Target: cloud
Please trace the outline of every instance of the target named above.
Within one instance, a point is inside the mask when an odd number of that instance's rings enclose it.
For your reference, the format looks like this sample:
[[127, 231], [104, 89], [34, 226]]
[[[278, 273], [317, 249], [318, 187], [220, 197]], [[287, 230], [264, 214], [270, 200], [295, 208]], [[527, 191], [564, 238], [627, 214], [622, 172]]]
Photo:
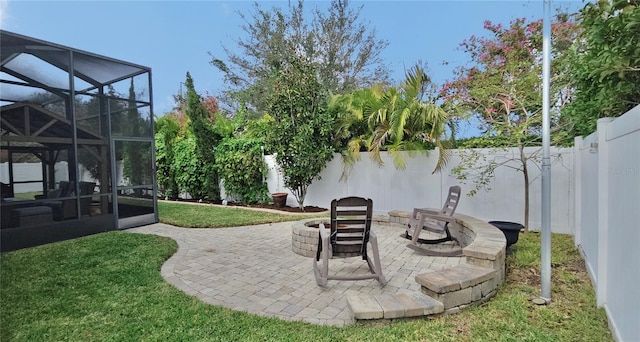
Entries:
[[7, 0], [0, 0], [0, 25], [4, 26], [6, 25], [2, 25], [2, 23], [6, 23], [7, 18], [8, 20], [8, 15], [7, 13], [9, 5], [9, 1]]
[[[232, 13], [232, 11], [230, 7], [227, 3], [223, 2], [220, 5], [222, 9], [223, 14], [226, 16], [227, 16]], [[0, 1], [4, 1], [2, 0], [0, 0]]]

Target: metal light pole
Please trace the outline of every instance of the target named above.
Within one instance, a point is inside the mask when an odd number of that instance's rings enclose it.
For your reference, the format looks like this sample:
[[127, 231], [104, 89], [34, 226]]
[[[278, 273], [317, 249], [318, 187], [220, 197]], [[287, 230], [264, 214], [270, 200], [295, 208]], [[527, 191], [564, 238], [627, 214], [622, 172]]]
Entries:
[[542, 74], [543, 80], [542, 113], [543, 117], [542, 136], [542, 144], [543, 152], [542, 165], [541, 214], [542, 223], [541, 254], [541, 295], [540, 299], [541, 304], [546, 304], [550, 302], [551, 298], [551, 233], [550, 220], [551, 201], [550, 191], [551, 189], [550, 156], [550, 55], [551, 25], [549, 16], [550, 12], [550, 0], [544, 0], [543, 29], [543, 67]]

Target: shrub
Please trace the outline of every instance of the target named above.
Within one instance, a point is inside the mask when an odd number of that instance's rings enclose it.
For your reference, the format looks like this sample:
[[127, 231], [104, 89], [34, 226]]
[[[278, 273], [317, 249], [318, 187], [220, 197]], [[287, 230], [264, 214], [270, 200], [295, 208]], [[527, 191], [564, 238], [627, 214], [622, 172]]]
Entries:
[[181, 192], [188, 192], [194, 198], [204, 198], [207, 194], [204, 186], [204, 182], [207, 176], [206, 167], [200, 158], [193, 158], [196, 154], [196, 140], [192, 133], [189, 132], [186, 137], [177, 141], [174, 148], [174, 171], [176, 169], [175, 180]]
[[229, 194], [237, 195], [242, 203], [250, 204], [267, 202], [269, 198], [268, 189], [264, 179], [268, 170], [266, 163], [264, 161], [262, 151], [263, 142], [261, 139], [249, 138], [226, 138], [215, 148], [215, 153], [216, 167], [219, 175], [224, 182], [225, 192]]
[[174, 115], [168, 114], [155, 120], [156, 132], [155, 136], [156, 158], [156, 173], [158, 186], [165, 196], [171, 198], [177, 198], [179, 190], [176, 181], [176, 170], [174, 164], [174, 144], [180, 132], [180, 122]]

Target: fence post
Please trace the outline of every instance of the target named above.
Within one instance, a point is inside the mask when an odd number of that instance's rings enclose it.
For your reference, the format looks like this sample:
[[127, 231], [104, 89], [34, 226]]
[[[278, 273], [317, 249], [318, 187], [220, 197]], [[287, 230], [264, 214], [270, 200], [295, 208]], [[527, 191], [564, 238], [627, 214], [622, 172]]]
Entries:
[[607, 257], [608, 253], [609, 217], [609, 188], [608, 184], [609, 170], [609, 149], [607, 143], [607, 128], [614, 118], [602, 118], [597, 120], [598, 143], [597, 147], [598, 159], [598, 249], [597, 263], [598, 265], [597, 276], [596, 292], [597, 298], [597, 306], [603, 306], [607, 301]]
[[574, 163], [573, 167], [574, 175], [574, 243], [577, 247], [582, 245], [582, 222], [581, 218], [582, 214], [582, 160], [580, 151], [584, 143], [584, 138], [580, 136], [574, 138], [574, 144], [573, 151]]

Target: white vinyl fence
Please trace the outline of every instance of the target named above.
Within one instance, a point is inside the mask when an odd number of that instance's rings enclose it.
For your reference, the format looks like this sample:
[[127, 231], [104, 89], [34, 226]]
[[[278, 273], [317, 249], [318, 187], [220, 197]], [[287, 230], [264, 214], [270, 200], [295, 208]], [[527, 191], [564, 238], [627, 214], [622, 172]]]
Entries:
[[[35, 192], [43, 191], [42, 163], [38, 162], [30, 162], [26, 163], [13, 163], [14, 182], [24, 181], [28, 181], [31, 183], [24, 183], [14, 184], [14, 193]], [[57, 181], [69, 179], [68, 163], [65, 161], [55, 163], [55, 178]], [[10, 182], [9, 171], [9, 162], [0, 163], [0, 182], [7, 184]], [[122, 177], [123, 173], [123, 165], [122, 161], [116, 161], [117, 185], [128, 185], [128, 180]], [[81, 181], [91, 181], [99, 183], [99, 180], [92, 177], [89, 171], [80, 165]]]
[[[14, 181], [18, 182], [23, 181], [29, 181], [34, 183], [20, 183], [14, 185], [14, 192], [16, 193], [33, 192], [42, 191], [42, 183], [43, 179], [42, 170], [42, 164], [39, 162], [30, 162], [28, 163], [13, 163], [13, 169]], [[69, 178], [68, 171], [67, 162], [59, 162], [55, 164], [55, 179], [64, 180]], [[10, 182], [9, 171], [9, 162], [0, 163], [0, 182], [7, 184]]]
[[596, 289], [598, 305], [605, 307], [612, 330], [618, 341], [637, 341], [640, 337], [640, 245], [640, 105], [631, 110], [615, 120], [608, 118], [598, 120], [597, 131], [584, 139], [579, 137], [575, 139], [575, 172], [576, 190], [575, 194], [576, 220], [575, 242], [582, 251], [589, 272]]
[[[522, 173], [505, 166], [495, 169], [495, 178], [489, 186], [491, 190], [480, 190], [474, 197], [465, 196], [475, 186], [470, 182], [462, 185], [451, 172], [451, 168], [457, 165], [460, 159], [456, 150], [444, 170], [432, 174], [437, 160], [437, 152], [433, 151], [429, 156], [419, 155], [411, 156], [405, 155], [406, 170], [399, 170], [394, 167], [392, 157], [383, 153], [384, 166], [380, 167], [364, 152], [360, 161], [355, 164], [345, 180], [340, 180], [344, 167], [341, 156], [337, 154], [322, 172], [320, 180], [315, 180], [308, 190], [304, 205], [318, 206], [328, 208], [332, 199], [348, 196], [359, 196], [371, 198], [374, 204], [374, 212], [385, 215], [392, 210], [410, 211], [415, 207], [440, 208], [446, 198], [448, 189], [452, 185], [461, 184], [463, 196], [456, 211], [488, 221], [495, 220], [524, 223], [524, 181]], [[573, 150], [569, 148], [552, 148], [552, 231], [560, 233], [573, 234], [574, 209], [573, 204]], [[539, 166], [531, 160], [529, 164], [530, 180], [530, 229], [539, 231], [541, 223], [541, 183]], [[278, 171], [273, 156], [266, 156], [270, 170], [267, 180], [270, 192], [289, 192], [284, 188], [281, 175]], [[501, 150], [480, 148], [479, 152], [486, 155], [489, 159], [508, 160], [516, 157], [518, 149]], [[291, 193], [286, 202], [292, 207], [298, 204]], [[540, 148], [532, 147], [525, 150], [528, 155], [537, 154]], [[515, 160], [508, 165], [517, 166]]]

